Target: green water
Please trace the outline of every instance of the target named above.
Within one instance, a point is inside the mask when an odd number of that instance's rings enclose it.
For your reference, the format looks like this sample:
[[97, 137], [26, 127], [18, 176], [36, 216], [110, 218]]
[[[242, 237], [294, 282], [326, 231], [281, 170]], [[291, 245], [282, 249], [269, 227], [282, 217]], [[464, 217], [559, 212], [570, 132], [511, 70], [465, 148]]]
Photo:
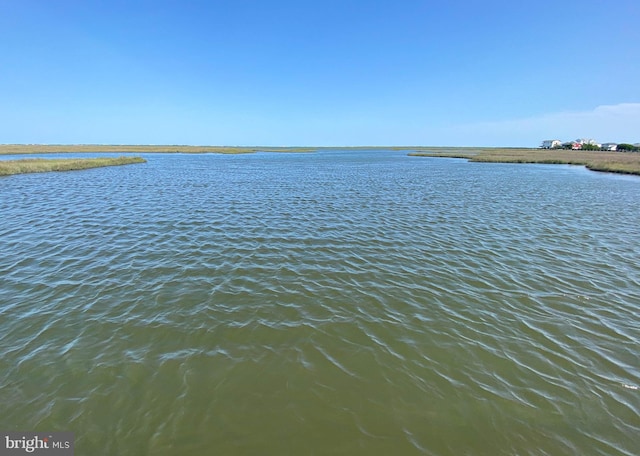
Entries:
[[74, 431], [77, 455], [279, 455], [283, 454], [574, 455], [635, 455], [640, 447], [640, 210], [640, 178], [594, 173], [578, 167], [466, 163], [462, 160], [418, 158], [392, 151], [324, 151], [312, 154], [198, 155], [147, 154], [145, 165], [0, 178], [0, 430]]

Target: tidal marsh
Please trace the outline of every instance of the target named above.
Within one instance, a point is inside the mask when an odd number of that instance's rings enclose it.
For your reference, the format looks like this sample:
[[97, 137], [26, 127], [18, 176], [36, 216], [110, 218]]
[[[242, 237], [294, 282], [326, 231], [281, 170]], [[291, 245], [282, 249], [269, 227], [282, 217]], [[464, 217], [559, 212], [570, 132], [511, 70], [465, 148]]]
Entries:
[[640, 153], [634, 152], [618, 152], [540, 149], [496, 148], [416, 148], [416, 151], [409, 153], [410, 156], [465, 158], [475, 162], [512, 163], [568, 164], [575, 165], [582, 165], [591, 170], [598, 171], [640, 175]]
[[120, 157], [90, 158], [49, 159], [38, 158], [34, 159], [7, 160], [0, 161], [0, 176], [4, 176], [16, 174], [58, 171], [80, 170], [100, 167], [115, 166], [139, 163], [146, 163], [146, 160], [140, 157], [130, 157], [122, 156]]
[[303, 147], [245, 147], [211, 146], [163, 145], [86, 145], [82, 144], [72, 145], [49, 145], [27, 144], [5, 144], [0, 146], [0, 155], [15, 154], [71, 153], [80, 153], [84, 152], [101, 153], [122, 153], [126, 152], [131, 153], [190, 153], [194, 154], [209, 153], [232, 154], [241, 154], [261, 152], [313, 152], [317, 148]]

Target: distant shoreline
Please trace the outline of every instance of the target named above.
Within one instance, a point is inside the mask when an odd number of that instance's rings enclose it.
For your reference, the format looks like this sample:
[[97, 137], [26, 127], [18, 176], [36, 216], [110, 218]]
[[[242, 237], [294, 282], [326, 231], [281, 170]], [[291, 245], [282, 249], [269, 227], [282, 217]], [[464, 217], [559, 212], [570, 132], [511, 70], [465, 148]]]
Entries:
[[58, 154], [73, 153], [175, 153], [198, 154], [208, 153], [227, 154], [248, 154], [260, 152], [307, 153], [322, 150], [384, 150], [407, 151], [409, 156], [420, 157], [442, 157], [467, 159], [474, 162], [560, 164], [580, 165], [594, 171], [636, 175], [640, 175], [640, 152], [623, 152], [589, 151], [554, 149], [491, 147], [446, 147], [424, 146], [347, 146], [295, 147], [251, 147], [217, 146], [159, 145], [92, 145], [88, 144], [66, 145], [0, 144], [0, 155]]
[[70, 153], [187, 153], [196, 154], [209, 153], [232, 154], [243, 154], [261, 152], [288, 152], [293, 153], [312, 152], [318, 148], [308, 147], [242, 147], [220, 146], [198, 146], [176, 145], [92, 145], [88, 144], [64, 145], [11, 144], [0, 144], [0, 155], [27, 154]]
[[[194, 154], [209, 153], [232, 154], [242, 154], [262, 152], [300, 153], [307, 152], [315, 152], [321, 150], [389, 150], [419, 152], [463, 150], [479, 151], [487, 148], [463, 147], [404, 146], [305, 146], [283, 147], [239, 146], [202, 146], [180, 145], [116, 145], [94, 144], [0, 144], [0, 155], [42, 154], [55, 153], [187, 153]], [[501, 148], [505, 150], [537, 150], [535, 149], [509, 148]]]
[[510, 163], [549, 164], [560, 164], [581, 165], [592, 171], [608, 172], [621, 174], [640, 175], [640, 153], [632, 152], [575, 151], [571, 150], [500, 148], [437, 148], [433, 147], [407, 154], [416, 157], [436, 157], [463, 158], [473, 162]]

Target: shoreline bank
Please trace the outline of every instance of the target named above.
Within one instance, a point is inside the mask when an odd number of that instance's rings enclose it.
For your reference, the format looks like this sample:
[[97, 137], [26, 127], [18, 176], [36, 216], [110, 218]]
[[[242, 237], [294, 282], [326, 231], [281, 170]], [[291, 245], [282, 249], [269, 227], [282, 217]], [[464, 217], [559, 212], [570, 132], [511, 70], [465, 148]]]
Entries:
[[564, 164], [585, 166], [589, 170], [601, 172], [608, 172], [621, 174], [640, 175], [640, 153], [630, 152], [573, 151], [569, 150], [529, 149], [481, 148], [476, 149], [435, 148], [426, 150], [425, 149], [407, 154], [416, 157], [431, 157], [462, 158], [474, 162], [506, 163], [545, 164]]
[[128, 157], [122, 156], [120, 157], [90, 158], [50, 159], [38, 158], [34, 159], [4, 160], [0, 160], [0, 176], [6, 176], [19, 174], [49, 172], [80, 170], [112, 166], [119, 166], [140, 163], [146, 163], [145, 159], [141, 157]]
[[29, 154], [68, 153], [180, 153], [199, 154], [208, 153], [231, 154], [242, 154], [262, 152], [287, 152], [291, 153], [314, 152], [319, 148], [307, 147], [238, 147], [216, 146], [196, 146], [174, 145], [92, 145], [88, 144], [66, 145], [43, 145], [21, 144], [0, 144], [0, 155]]

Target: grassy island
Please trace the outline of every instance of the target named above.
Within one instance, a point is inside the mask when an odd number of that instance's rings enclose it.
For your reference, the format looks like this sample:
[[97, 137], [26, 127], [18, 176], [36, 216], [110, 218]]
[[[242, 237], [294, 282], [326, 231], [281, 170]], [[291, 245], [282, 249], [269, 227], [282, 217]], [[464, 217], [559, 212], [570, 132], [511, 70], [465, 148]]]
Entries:
[[86, 152], [97, 153], [187, 153], [195, 154], [208, 153], [233, 154], [241, 154], [261, 152], [287, 152], [291, 153], [310, 152], [314, 152], [318, 148], [300, 147], [243, 147], [209, 146], [165, 145], [47, 145], [25, 144], [6, 144], [0, 146], [0, 155], [15, 154], [72, 153], [82, 153]]
[[138, 163], [144, 163], [147, 161], [140, 157], [123, 157], [101, 158], [81, 158], [59, 159], [40, 159], [0, 160], [0, 176], [27, 173], [31, 173], [55, 171], [61, 171], [78, 170], [110, 166], [115, 166]]
[[634, 152], [619, 152], [541, 149], [495, 148], [428, 148], [417, 148], [407, 155], [411, 156], [465, 158], [471, 161], [478, 162], [507, 163], [529, 163], [582, 165], [591, 170], [596, 171], [640, 175], [640, 153]]

